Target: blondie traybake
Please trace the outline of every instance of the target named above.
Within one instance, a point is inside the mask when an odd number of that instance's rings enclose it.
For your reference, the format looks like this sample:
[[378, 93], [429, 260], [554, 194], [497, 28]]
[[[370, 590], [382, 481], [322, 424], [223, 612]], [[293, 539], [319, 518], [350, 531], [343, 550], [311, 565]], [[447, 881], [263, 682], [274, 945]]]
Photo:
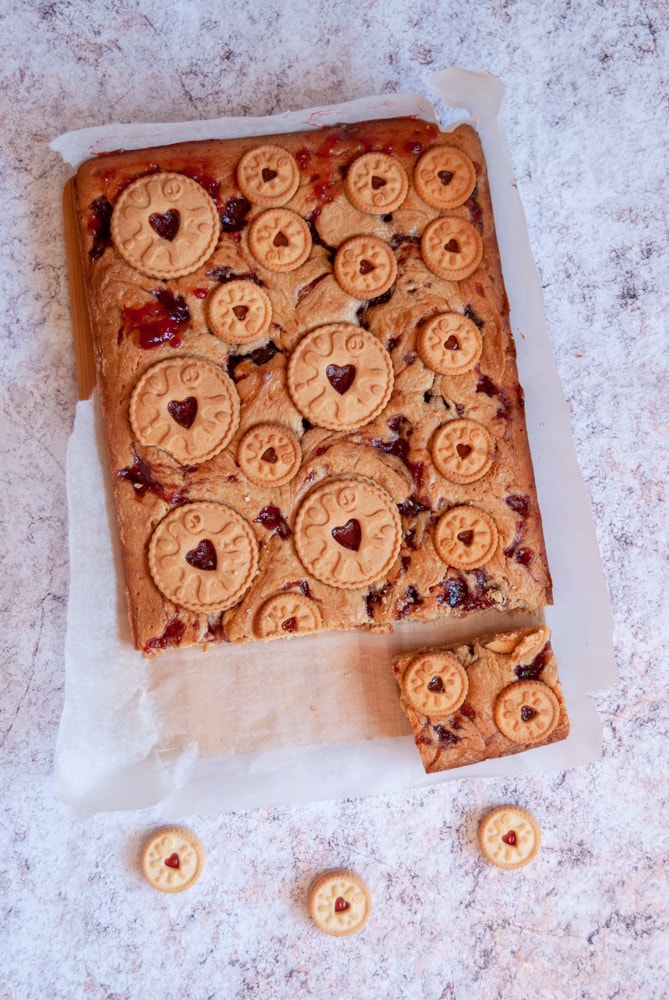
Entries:
[[75, 182], [78, 229], [134, 644], [147, 655], [172, 646], [265, 639], [333, 628], [388, 629], [402, 619], [427, 620], [488, 609], [537, 609], [551, 602], [551, 588], [495, 230], [486, 166], [476, 130], [464, 124], [447, 133], [421, 120], [403, 117], [266, 137], [193, 142], [103, 155], [81, 164]]

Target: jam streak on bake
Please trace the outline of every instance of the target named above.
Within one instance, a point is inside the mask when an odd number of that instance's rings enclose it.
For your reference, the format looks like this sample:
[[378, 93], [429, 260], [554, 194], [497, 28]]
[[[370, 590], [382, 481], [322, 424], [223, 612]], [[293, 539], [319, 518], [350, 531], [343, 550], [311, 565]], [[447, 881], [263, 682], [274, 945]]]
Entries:
[[205, 172], [200, 170], [193, 166], [189, 165], [178, 171], [201, 185], [218, 206], [219, 200], [220, 182], [210, 175]]
[[521, 514], [522, 518], [516, 522], [516, 533], [512, 543], [502, 551], [507, 558], [512, 558], [521, 565], [529, 566], [534, 558], [534, 551], [528, 547], [520, 546], [527, 529], [527, 520], [530, 510], [530, 496], [510, 495], [505, 498], [506, 504], [515, 512]]
[[477, 393], [482, 392], [490, 398], [497, 397], [501, 404], [497, 411], [496, 417], [507, 417], [511, 410], [511, 402], [507, 393], [501, 389], [486, 375], [481, 375], [477, 381], [476, 390]]
[[498, 603], [495, 598], [494, 592], [486, 585], [489, 578], [483, 570], [476, 569], [467, 576], [474, 578], [471, 586], [463, 573], [459, 571], [450, 571], [431, 591], [442, 589], [435, 599], [438, 604], [447, 604], [450, 608], [465, 611], [481, 610], [494, 606]]
[[260, 510], [258, 516], [254, 519], [255, 523], [261, 524], [265, 528], [273, 534], [277, 535], [282, 539], [287, 539], [292, 533], [290, 528], [286, 520], [278, 507], [269, 504]]
[[236, 371], [237, 367], [244, 361], [249, 361], [258, 366], [266, 364], [278, 353], [282, 353], [280, 348], [272, 341], [269, 342], [245, 355], [229, 355], [227, 369], [229, 374], [235, 382], [240, 381], [248, 376], [244, 374], [237, 375]]
[[552, 653], [552, 647], [550, 642], [548, 642], [533, 660], [530, 664], [517, 664], [513, 671], [519, 679], [538, 679]]
[[401, 620], [410, 615], [415, 607], [419, 607], [424, 604], [424, 600], [414, 586], [410, 585], [407, 589], [403, 596], [400, 597], [396, 603], [394, 613], [395, 620]]
[[415, 742], [417, 745], [421, 744], [434, 745], [435, 743], [441, 748], [460, 742], [462, 738], [458, 736], [453, 732], [442, 724], [438, 724], [433, 727], [428, 721], [416, 735]]
[[390, 430], [397, 436], [389, 442], [374, 438], [371, 442], [372, 446], [382, 453], [390, 454], [400, 459], [409, 472], [414, 482], [417, 491], [421, 490], [424, 485], [425, 464], [421, 462], [415, 462], [410, 459], [410, 447], [409, 438], [413, 432], [413, 428], [409, 420], [401, 414], [390, 418], [387, 422]]
[[283, 591], [290, 590], [294, 588], [298, 588], [304, 596], [310, 599], [313, 599], [308, 581], [304, 579], [299, 579], [294, 581], [289, 581], [283, 584], [281, 588]]
[[169, 620], [164, 631], [160, 637], [155, 637], [148, 640], [143, 649], [144, 654], [149, 657], [161, 650], [180, 645], [186, 629], [185, 623], [175, 616]]
[[157, 300], [136, 308], [128, 307], [123, 308], [123, 322], [118, 332], [118, 344], [132, 332], [137, 331], [139, 339], [139, 346], [144, 349], [151, 349], [166, 343], [175, 348], [181, 346], [181, 335], [185, 330], [190, 320], [189, 308], [183, 296], [176, 294], [164, 287], [157, 287], [149, 293]]
[[171, 506], [178, 506], [188, 502], [188, 495], [180, 490], [171, 492], [160, 482], [155, 478], [148, 463], [134, 452], [134, 464], [118, 471], [117, 476], [131, 484], [135, 491], [135, 495], [139, 499], [149, 492]]
[[111, 241], [111, 230], [110, 226], [113, 209], [112, 203], [102, 194], [89, 205], [92, 214], [88, 222], [88, 231], [93, 237], [93, 242], [89, 254], [90, 260], [94, 261], [100, 258]]
[[206, 270], [206, 275], [223, 284], [233, 281], [243, 280], [250, 281], [257, 285], [262, 287], [264, 284], [260, 278], [255, 274], [249, 271], [245, 272], [237, 272], [230, 268], [223, 266], [215, 266]]
[[238, 233], [242, 231], [247, 224], [247, 216], [252, 207], [250, 202], [245, 198], [240, 196], [227, 200], [224, 206], [219, 212], [220, 223], [222, 231], [228, 233]]

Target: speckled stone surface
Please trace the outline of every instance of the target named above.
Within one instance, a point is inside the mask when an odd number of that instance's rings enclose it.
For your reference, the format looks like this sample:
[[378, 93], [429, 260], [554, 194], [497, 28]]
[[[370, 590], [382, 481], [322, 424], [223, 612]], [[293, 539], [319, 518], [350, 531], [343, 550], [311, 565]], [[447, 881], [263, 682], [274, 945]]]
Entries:
[[[0, 999], [133, 998], [402, 998], [652, 998], [665, 996], [669, 979], [668, 790], [669, 688], [666, 494], [669, 414], [666, 342], [669, 313], [669, 236], [666, 171], [669, 154], [669, 14], [665, 3], [507, 0], [483, 4], [379, 2], [220, 3], [128, 0], [2, 4], [1, 275], [2, 488], [0, 510], [3, 537], [0, 735]], [[152, 810], [102, 815], [78, 823], [54, 794], [51, 764], [64, 695], [63, 652], [68, 579], [64, 462], [77, 398], [59, 198], [69, 172], [47, 143], [66, 130], [113, 121], [153, 121], [268, 113], [396, 90], [425, 92], [428, 73], [456, 64], [499, 74], [507, 89], [503, 120], [545, 295], [548, 323], [611, 594], [619, 684], [592, 697], [605, 726], [602, 760], [581, 769], [538, 777], [457, 781], [405, 794], [183, 819], [207, 845], [208, 863], [198, 886], [174, 898], [153, 892], [139, 873], [139, 849], [157, 819]], [[306, 890], [315, 873], [335, 865], [351, 866], [368, 882], [374, 902], [373, 916], [361, 935], [340, 941], [317, 932], [305, 910]], [[543, 827], [543, 850], [522, 872], [502, 872], [485, 863], [476, 845], [476, 825], [487, 809], [509, 800], [531, 809]]]

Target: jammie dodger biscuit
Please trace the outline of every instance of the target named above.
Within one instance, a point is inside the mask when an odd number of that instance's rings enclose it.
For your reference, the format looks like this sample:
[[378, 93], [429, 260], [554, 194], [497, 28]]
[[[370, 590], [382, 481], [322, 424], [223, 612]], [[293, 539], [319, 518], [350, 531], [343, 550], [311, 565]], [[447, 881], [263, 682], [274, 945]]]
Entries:
[[503, 869], [512, 870], [523, 867], [531, 862], [539, 851], [541, 840], [541, 832], [538, 823], [530, 813], [516, 806], [506, 805], [492, 811], [482, 821], [479, 828], [479, 843], [484, 856], [495, 865]]
[[215, 204], [202, 186], [195, 181], [181, 174], [168, 172], [142, 176], [124, 189], [115, 205], [111, 219], [111, 235], [117, 251], [131, 267], [151, 277], [167, 279], [188, 275], [198, 269], [213, 253], [218, 239], [220, 224]]
[[176, 893], [184, 891], [194, 885], [201, 875], [205, 861], [204, 847], [199, 839], [192, 831], [180, 826], [169, 826], [156, 831], [146, 840], [141, 859], [142, 871], [148, 882], [157, 890], [167, 893]]
[[309, 889], [307, 902], [310, 915], [318, 928], [328, 934], [339, 937], [351, 935], [361, 930], [369, 918], [371, 911], [371, 897], [365, 884], [354, 872], [344, 869], [333, 869], [323, 873], [314, 880]]

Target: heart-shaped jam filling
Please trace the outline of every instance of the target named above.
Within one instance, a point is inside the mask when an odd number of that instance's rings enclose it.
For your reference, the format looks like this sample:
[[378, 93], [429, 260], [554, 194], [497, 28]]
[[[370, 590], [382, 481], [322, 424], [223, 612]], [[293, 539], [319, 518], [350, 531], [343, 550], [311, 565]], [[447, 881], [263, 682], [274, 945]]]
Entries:
[[381, 188], [387, 184], [387, 182], [384, 178], [377, 175], [373, 175], [371, 179], [371, 186], [373, 190], [377, 190]]
[[296, 616], [291, 616], [282, 622], [281, 629], [289, 633], [291, 633], [295, 631], [297, 625]]
[[440, 170], [437, 175], [440, 181], [443, 186], [447, 186], [452, 180], [454, 175], [453, 172], [446, 170]]
[[510, 846], [515, 846], [517, 842], [516, 834], [514, 830], [509, 830], [506, 834], [502, 835], [501, 840], [506, 844]]
[[458, 243], [456, 239], [452, 238], [444, 247], [446, 251], [454, 253], [458, 253], [460, 248]]
[[235, 316], [240, 322], [244, 321], [248, 313], [248, 307], [244, 305], [241, 305], [232, 307], [232, 311]]
[[277, 247], [284, 247], [289, 245], [289, 240], [282, 231], [278, 231], [273, 240], [273, 245]]
[[186, 429], [191, 427], [197, 414], [198, 404], [196, 398], [189, 396], [182, 400], [171, 400], [168, 404], [167, 408], [170, 415], [179, 425]]
[[277, 172], [271, 169], [272, 168], [264, 167], [261, 172], [262, 180], [267, 183], [276, 178]]
[[526, 705], [522, 705], [520, 713], [522, 721], [527, 722], [531, 720], [537, 714], [536, 710]]
[[172, 853], [164, 862], [165, 866], [175, 869], [180, 869], [180, 861], [178, 853]]
[[208, 571], [216, 570], [217, 566], [217, 557], [215, 548], [212, 542], [208, 539], [202, 539], [196, 548], [187, 552], [185, 557], [187, 562], [195, 568]]
[[278, 461], [278, 457], [274, 448], [270, 446], [265, 450], [261, 456], [261, 461], [269, 463], [274, 464]]
[[458, 350], [460, 347], [459, 341], [455, 335], [451, 334], [444, 343], [444, 348], [451, 350]]
[[472, 544], [474, 536], [474, 532], [471, 530], [465, 530], [458, 533], [457, 538], [462, 544], [468, 547]]
[[163, 214], [157, 213], [152, 213], [149, 217], [149, 223], [158, 236], [167, 241], [173, 241], [177, 234], [180, 227], [180, 212], [176, 209], [170, 209]]
[[436, 675], [428, 682], [427, 686], [428, 690], [434, 693], [444, 693], [444, 685], [443, 680], [440, 676]]
[[332, 387], [341, 395], [346, 393], [353, 383], [356, 373], [356, 369], [354, 365], [350, 365], [339, 366], [331, 364], [326, 367], [326, 375]]
[[343, 897], [338, 896], [335, 901], [334, 908], [337, 913], [346, 911], [350, 906], [349, 902]]
[[456, 447], [457, 452], [461, 459], [466, 459], [472, 450], [472, 447], [469, 445], [459, 443]]
[[353, 551], [358, 551], [361, 541], [361, 526], [358, 520], [353, 518], [348, 521], [342, 526], [335, 526], [331, 533], [333, 538], [343, 547]]
[[374, 269], [373, 263], [366, 259], [361, 259], [359, 266], [359, 274], [364, 275], [371, 273]]

